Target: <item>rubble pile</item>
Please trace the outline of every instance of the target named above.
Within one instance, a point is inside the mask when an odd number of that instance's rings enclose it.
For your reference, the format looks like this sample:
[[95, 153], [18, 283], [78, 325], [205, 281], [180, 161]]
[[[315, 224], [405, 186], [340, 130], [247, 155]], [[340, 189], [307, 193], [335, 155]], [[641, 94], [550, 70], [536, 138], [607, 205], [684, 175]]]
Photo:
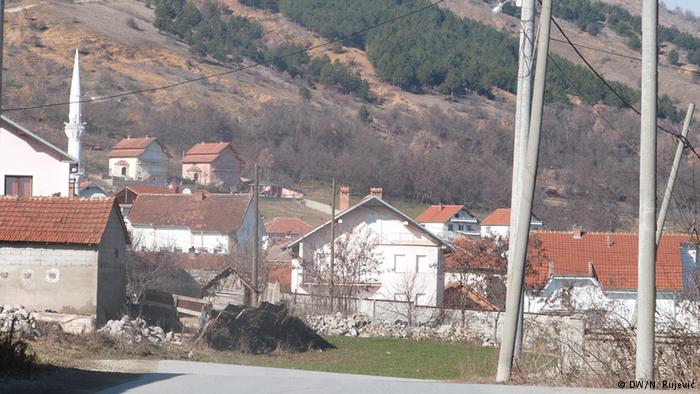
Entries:
[[26, 338], [30, 338], [39, 336], [39, 333], [37, 329], [37, 323], [32, 313], [23, 306], [19, 305], [0, 305], [0, 334], [8, 333], [12, 327], [15, 335]]
[[286, 307], [263, 302], [259, 307], [253, 308], [230, 305], [215, 318], [208, 323], [204, 330], [204, 337], [208, 345], [219, 350], [233, 350], [254, 354], [269, 353], [276, 351], [303, 352], [312, 349], [325, 349], [334, 347], [321, 337], [302, 320], [287, 313]]
[[177, 344], [181, 343], [182, 338], [180, 334], [176, 334], [171, 331], [167, 333], [160, 327], [156, 326], [148, 326], [145, 320], [139, 318], [131, 319], [128, 315], [119, 320], [111, 320], [106, 323], [105, 326], [99, 329], [97, 333], [104, 333], [116, 338], [125, 340], [130, 343], [139, 343], [146, 342], [158, 344], [167, 342]]
[[455, 342], [481, 342], [483, 346], [494, 346], [492, 338], [486, 338], [467, 327], [462, 327], [446, 324], [434, 326], [426, 325], [409, 326], [406, 322], [399, 320], [393, 322], [373, 321], [365, 315], [357, 314], [344, 317], [340, 312], [334, 315], [306, 316], [305, 319], [311, 328], [321, 335], [338, 336], [371, 337], [406, 338], [416, 340], [435, 340]]

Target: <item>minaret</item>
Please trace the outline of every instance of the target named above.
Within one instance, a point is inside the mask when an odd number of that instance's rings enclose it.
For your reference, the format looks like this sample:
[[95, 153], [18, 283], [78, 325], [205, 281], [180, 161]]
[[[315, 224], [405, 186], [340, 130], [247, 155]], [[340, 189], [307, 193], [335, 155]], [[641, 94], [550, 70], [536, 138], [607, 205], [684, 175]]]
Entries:
[[70, 102], [69, 113], [69, 122], [65, 124], [65, 133], [68, 138], [68, 153], [78, 160], [79, 173], [82, 173], [81, 153], [81, 137], [85, 130], [85, 123], [82, 122], [81, 115], [82, 104], [80, 102], [82, 99], [80, 83], [80, 77], [79, 54], [76, 48], [72, 79], [69, 102]]

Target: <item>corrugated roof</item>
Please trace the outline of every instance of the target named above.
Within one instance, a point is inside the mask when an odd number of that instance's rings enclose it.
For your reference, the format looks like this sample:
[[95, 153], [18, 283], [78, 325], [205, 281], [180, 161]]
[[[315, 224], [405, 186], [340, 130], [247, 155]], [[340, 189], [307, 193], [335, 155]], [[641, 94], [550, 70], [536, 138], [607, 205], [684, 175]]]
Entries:
[[457, 213], [464, 208], [464, 205], [445, 205], [442, 204], [438, 205], [432, 205], [428, 208], [416, 218], [416, 221], [420, 223], [443, 223], [448, 221]]
[[88, 199], [52, 197], [33, 197], [29, 198], [11, 197], [0, 197], [0, 241], [11, 242], [27, 242], [81, 244], [96, 245], [100, 243], [115, 204], [114, 198], [92, 198]]
[[[572, 232], [538, 232], [531, 233], [541, 241], [542, 261], [534, 265], [526, 277], [526, 285], [533, 287], [542, 287], [549, 277], [550, 265], [555, 276], [590, 276], [589, 262], [593, 271], [593, 275], [606, 290], [637, 290], [637, 263], [638, 235], [631, 233], [584, 233], [580, 239], [574, 238]], [[681, 250], [682, 244], [691, 242], [688, 235], [664, 234], [657, 249], [656, 282], [658, 290], [683, 290]]]
[[145, 225], [186, 227], [192, 230], [209, 231], [213, 232], [230, 233], [238, 229], [243, 222], [245, 213], [251, 199], [249, 195], [241, 195], [196, 193], [191, 195], [175, 194], [141, 194], [137, 197], [129, 214], [129, 219], [132, 225]]

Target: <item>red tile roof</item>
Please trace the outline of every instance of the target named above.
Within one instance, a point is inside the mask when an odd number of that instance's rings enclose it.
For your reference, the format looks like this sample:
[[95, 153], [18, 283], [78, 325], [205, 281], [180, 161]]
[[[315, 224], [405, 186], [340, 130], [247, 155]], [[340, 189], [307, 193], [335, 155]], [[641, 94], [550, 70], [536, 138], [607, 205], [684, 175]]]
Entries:
[[130, 184], [124, 187], [125, 189], [127, 188], [137, 194], [174, 194], [175, 190], [169, 187], [165, 186], [150, 184]]
[[29, 198], [7, 197], [0, 197], [0, 242], [29, 242], [96, 245], [100, 243], [107, 226], [110, 215], [115, 207], [115, 198], [93, 198], [89, 199], [50, 197], [35, 197]]
[[229, 142], [221, 142], [219, 143], [204, 143], [196, 144], [186, 152], [182, 159], [182, 163], [209, 163], [216, 160], [224, 149], [229, 148], [234, 149]]
[[499, 208], [493, 212], [482, 221], [482, 225], [493, 226], [510, 226], [510, 208]]
[[108, 157], [112, 158], [117, 157], [136, 157], [141, 155], [149, 144], [158, 140], [154, 137], [144, 137], [142, 138], [127, 138], [123, 139], [116, 144], [109, 153]]
[[292, 217], [275, 217], [265, 223], [265, 229], [268, 234], [282, 234], [294, 236], [297, 235], [302, 235], [311, 230], [313, 228], [300, 219]]
[[250, 201], [250, 196], [243, 195], [197, 193], [192, 195], [174, 194], [141, 194], [137, 197], [129, 214], [129, 219], [132, 225], [146, 225], [187, 227], [192, 230], [196, 230], [225, 233], [230, 233], [238, 229], [243, 222], [245, 213]]
[[[526, 284], [531, 287], [541, 287], [546, 283], [551, 266], [555, 275], [570, 276], [589, 276], [589, 261], [594, 275], [605, 290], [635, 290], [637, 286], [637, 257], [638, 239], [637, 234], [627, 233], [583, 233], [581, 239], [575, 239], [572, 232], [533, 232], [533, 236], [541, 241], [543, 259], [534, 265], [526, 277]], [[658, 290], [681, 290], [683, 286], [681, 252], [682, 244], [691, 242], [687, 235], [664, 234], [657, 250], [656, 282]]]
[[[494, 211], [483, 220], [481, 224], [488, 226], [510, 226], [510, 216], [511, 212], [510, 208], [499, 208]], [[531, 223], [535, 223], [542, 224], [533, 214], [531, 218]]]
[[428, 208], [416, 218], [416, 221], [420, 223], [442, 223], [446, 222], [451, 219], [454, 215], [464, 208], [464, 205], [441, 205], [433, 205]]

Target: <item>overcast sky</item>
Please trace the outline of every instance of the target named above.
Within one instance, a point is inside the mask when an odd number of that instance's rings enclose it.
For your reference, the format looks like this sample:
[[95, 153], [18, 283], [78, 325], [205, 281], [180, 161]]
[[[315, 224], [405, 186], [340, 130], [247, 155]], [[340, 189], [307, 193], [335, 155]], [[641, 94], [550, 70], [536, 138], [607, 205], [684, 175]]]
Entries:
[[700, 16], [700, 0], [662, 0], [667, 7], [672, 10], [676, 7], [679, 7], [688, 10], [692, 11], [696, 16]]

